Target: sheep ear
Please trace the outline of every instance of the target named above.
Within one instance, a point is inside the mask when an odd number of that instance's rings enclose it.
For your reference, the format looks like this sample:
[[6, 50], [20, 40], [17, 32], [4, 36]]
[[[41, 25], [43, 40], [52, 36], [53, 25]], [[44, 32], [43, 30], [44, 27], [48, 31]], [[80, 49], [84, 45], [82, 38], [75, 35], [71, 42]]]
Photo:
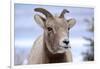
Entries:
[[43, 17], [37, 14], [33, 16], [35, 17], [34, 18], [38, 25], [39, 24], [43, 29], [45, 26], [46, 19]]
[[67, 19], [68, 27], [69, 29], [73, 27], [76, 23], [76, 20], [74, 19], [69, 19], [68, 21]]

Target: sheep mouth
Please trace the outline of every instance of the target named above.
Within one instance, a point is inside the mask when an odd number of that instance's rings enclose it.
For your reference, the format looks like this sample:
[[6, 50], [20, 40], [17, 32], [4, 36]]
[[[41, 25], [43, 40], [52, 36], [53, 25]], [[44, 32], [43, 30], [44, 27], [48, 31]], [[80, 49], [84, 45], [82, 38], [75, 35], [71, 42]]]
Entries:
[[65, 53], [67, 50], [71, 48], [71, 46], [70, 45], [66, 45], [62, 46], [60, 45], [57, 47], [52, 48], [53, 54], [61, 53]]
[[68, 49], [72, 47], [68, 45], [64, 46], [60, 46], [59, 48], [66, 49]]
[[68, 49], [72, 48], [70, 46], [62, 47], [64, 46], [60, 46], [55, 50], [54, 51], [55, 54], [60, 53], [65, 53], [67, 50]]
[[65, 49], [72, 48], [70, 46], [66, 46], [64, 47]]

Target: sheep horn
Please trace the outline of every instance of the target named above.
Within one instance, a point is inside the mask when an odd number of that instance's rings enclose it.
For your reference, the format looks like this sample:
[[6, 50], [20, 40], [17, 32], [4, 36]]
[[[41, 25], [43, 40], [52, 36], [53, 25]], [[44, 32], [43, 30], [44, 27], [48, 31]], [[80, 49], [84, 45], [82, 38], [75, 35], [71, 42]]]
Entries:
[[45, 9], [41, 8], [35, 8], [34, 10], [37, 12], [41, 12], [43, 14], [48, 18], [49, 17], [53, 18], [52, 14]]
[[60, 15], [59, 17], [62, 18], [64, 18], [64, 14], [66, 13], [70, 13], [69, 12], [68, 10], [64, 9]]

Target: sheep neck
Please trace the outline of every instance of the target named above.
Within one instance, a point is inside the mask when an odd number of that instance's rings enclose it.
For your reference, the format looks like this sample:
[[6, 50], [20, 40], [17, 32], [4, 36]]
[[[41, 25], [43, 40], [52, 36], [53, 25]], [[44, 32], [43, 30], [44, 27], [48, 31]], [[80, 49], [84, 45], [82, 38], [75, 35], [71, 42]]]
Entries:
[[63, 53], [59, 54], [61, 53], [56, 54], [52, 54], [48, 49], [44, 39], [43, 38], [43, 42], [44, 46], [43, 44], [44, 48], [45, 54], [48, 60], [48, 63], [57, 63], [66, 62], [66, 53]]

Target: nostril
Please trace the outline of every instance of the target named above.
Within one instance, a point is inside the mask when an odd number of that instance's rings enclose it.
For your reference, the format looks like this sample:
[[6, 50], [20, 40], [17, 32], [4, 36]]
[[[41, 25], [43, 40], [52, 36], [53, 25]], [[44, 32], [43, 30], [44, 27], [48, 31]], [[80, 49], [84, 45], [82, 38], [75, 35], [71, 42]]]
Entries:
[[63, 43], [65, 43], [67, 46], [69, 43], [69, 41], [64, 40]]

